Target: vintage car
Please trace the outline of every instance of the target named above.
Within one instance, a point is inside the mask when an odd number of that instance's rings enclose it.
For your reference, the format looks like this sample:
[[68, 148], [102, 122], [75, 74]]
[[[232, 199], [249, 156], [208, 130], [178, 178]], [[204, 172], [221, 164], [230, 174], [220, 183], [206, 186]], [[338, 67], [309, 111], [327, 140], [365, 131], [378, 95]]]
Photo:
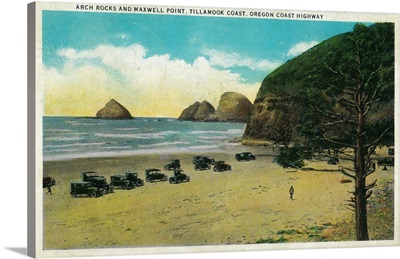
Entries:
[[104, 194], [104, 190], [98, 188], [91, 182], [71, 182], [71, 187], [70, 194], [72, 198], [76, 198], [79, 195], [85, 195], [92, 198], [98, 197], [103, 195]]
[[337, 165], [339, 163], [339, 159], [336, 155], [335, 157], [330, 157], [327, 161], [328, 164], [331, 165]]
[[46, 188], [50, 186], [50, 187], [56, 184], [56, 182], [54, 178], [47, 176], [43, 176], [43, 188]]
[[383, 159], [379, 159], [377, 162], [377, 165], [380, 166], [394, 166], [394, 157], [385, 157]]
[[114, 187], [112, 184], [108, 184], [105, 177], [103, 176], [99, 176], [97, 172], [89, 171], [87, 172], [83, 172], [82, 175], [82, 180], [85, 182], [92, 182], [94, 186], [100, 189], [103, 189], [105, 193], [113, 193], [114, 191]]
[[215, 161], [213, 157], [201, 156], [194, 156], [192, 160], [193, 165], [194, 164], [196, 164], [200, 161], [204, 163], [211, 164], [209, 165], [213, 165]]
[[163, 181], [167, 181], [168, 179], [167, 175], [163, 174], [160, 169], [157, 169], [153, 168], [151, 169], [146, 169], [145, 171], [146, 179], [145, 177], [146, 182], [154, 182], [156, 180]]
[[183, 173], [183, 170], [179, 169], [175, 170], [174, 171], [174, 176], [173, 176], [169, 178], [169, 182], [170, 184], [174, 183], [176, 184], [184, 181], [188, 182], [190, 181], [190, 177]]
[[198, 159], [195, 164], [194, 167], [195, 170], [206, 170], [211, 169], [211, 164], [207, 162], [206, 162], [202, 159]]
[[135, 188], [135, 186], [130, 180], [129, 181], [125, 175], [114, 175], [110, 177], [111, 183], [114, 187], [115, 188], [119, 188], [123, 189], [128, 190]]
[[235, 159], [238, 161], [247, 161], [254, 160], [256, 159], [255, 155], [250, 152], [243, 152], [241, 153], [235, 154]]
[[138, 173], [136, 172], [126, 172], [125, 177], [126, 175], [126, 179], [130, 181], [132, 185], [136, 186], [137, 187], [143, 186], [144, 184], [144, 180], [138, 177]]
[[169, 162], [171, 163], [166, 164], [164, 167], [164, 169], [169, 171], [171, 170], [180, 169], [181, 167], [180, 163], [180, 159], [174, 159]]
[[225, 163], [225, 161], [216, 161], [213, 168], [214, 171], [222, 172], [223, 171], [228, 171], [232, 169], [231, 166], [231, 165]]

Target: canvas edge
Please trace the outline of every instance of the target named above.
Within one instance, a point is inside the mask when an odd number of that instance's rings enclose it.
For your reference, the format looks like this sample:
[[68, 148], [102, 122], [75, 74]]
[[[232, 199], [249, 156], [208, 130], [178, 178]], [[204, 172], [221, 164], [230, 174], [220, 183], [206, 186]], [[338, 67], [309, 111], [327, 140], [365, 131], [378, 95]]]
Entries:
[[[261, 251], [291, 249], [307, 249], [361, 247], [394, 246], [400, 246], [400, 203], [400, 199], [395, 199], [395, 215], [394, 240], [382, 241], [371, 241], [367, 243], [353, 242], [328, 242], [323, 244], [317, 243], [306, 243], [275, 245], [256, 245], [220, 246], [166, 247], [107, 249], [97, 249], [60, 251], [56, 250], [46, 251], [42, 250], [41, 232], [40, 228], [42, 225], [39, 221], [41, 214], [36, 210], [41, 208], [41, 204], [40, 200], [41, 196], [40, 180], [42, 173], [37, 174], [40, 170], [39, 166], [40, 158], [37, 153], [40, 145], [38, 135], [41, 120], [37, 121], [37, 117], [41, 111], [40, 105], [41, 101], [40, 93], [38, 93], [37, 82], [40, 66], [38, 66], [38, 55], [37, 51], [40, 44], [38, 40], [37, 30], [39, 30], [38, 15], [46, 3], [33, 2], [28, 4], [27, 34], [28, 68], [28, 122], [28, 155], [27, 153], [28, 161], [27, 176], [28, 184], [28, 219], [27, 217], [28, 231], [27, 250], [28, 256], [36, 258], [55, 257], [98, 256], [123, 255], [139, 255], [185, 253], [226, 252], [255, 251]], [[379, 15], [385, 16], [395, 24], [395, 34], [396, 38], [395, 51], [395, 98], [397, 101], [400, 97], [399, 87], [400, 73], [399, 68], [400, 34], [400, 14], [352, 13], [364, 17], [370, 15], [374, 16]], [[399, 198], [400, 180], [400, 176], [398, 170], [398, 164], [395, 167], [395, 196]], [[395, 101], [395, 129], [399, 128], [399, 107]], [[321, 11], [325, 13], [334, 13], [338, 15], [348, 16], [350, 13], [326, 11]], [[399, 137], [395, 135], [395, 145], [397, 150], [399, 143]], [[396, 151], [396, 160], [400, 161], [400, 154]], [[50, 2], [47, 4], [52, 4], [56, 3], [63, 4], [62, 2]], [[235, 9], [246, 9], [244, 8], [232, 8]]]
[[28, 55], [27, 60], [28, 67], [27, 68], [28, 74], [27, 91], [28, 95], [27, 115], [28, 113], [27, 122], [27, 135], [28, 142], [27, 153], [27, 166], [28, 164], [27, 173], [27, 183], [28, 187], [27, 196], [27, 210], [27, 227], [28, 225], [27, 234], [27, 253], [31, 258], [36, 256], [36, 198], [36, 174], [35, 170], [36, 166], [36, 158], [35, 154], [36, 138], [35, 130], [36, 126], [35, 118], [36, 116], [35, 112], [36, 102], [36, 46], [36, 2], [28, 3], [27, 10], [28, 15], [27, 20], [27, 51]]

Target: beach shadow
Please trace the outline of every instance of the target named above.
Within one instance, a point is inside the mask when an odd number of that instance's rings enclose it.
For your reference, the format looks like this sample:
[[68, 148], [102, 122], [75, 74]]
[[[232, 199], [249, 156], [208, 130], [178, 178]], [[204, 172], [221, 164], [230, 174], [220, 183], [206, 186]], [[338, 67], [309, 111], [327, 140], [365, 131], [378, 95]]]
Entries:
[[27, 256], [27, 248], [25, 247], [6, 247], [6, 249], [7, 249], [14, 252], [22, 255]]

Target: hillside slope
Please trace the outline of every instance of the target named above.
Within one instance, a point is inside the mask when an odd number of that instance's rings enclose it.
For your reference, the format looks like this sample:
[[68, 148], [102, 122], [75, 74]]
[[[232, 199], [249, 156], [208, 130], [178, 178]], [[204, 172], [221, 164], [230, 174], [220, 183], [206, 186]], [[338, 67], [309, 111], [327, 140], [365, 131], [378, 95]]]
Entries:
[[[330, 72], [330, 64], [339, 64], [335, 69], [342, 69], [348, 73], [354, 72], [346, 69], [357, 60], [354, 49], [354, 43], [349, 40], [351, 32], [335, 36], [320, 43], [299, 56], [288, 61], [264, 78], [253, 105], [253, 110], [248, 122], [243, 136], [243, 140], [263, 140], [276, 143], [285, 144], [304, 141], [304, 139], [299, 129], [311, 119], [315, 124], [315, 117], [309, 115], [311, 106], [317, 106], [324, 102], [335, 105], [334, 94], [331, 85], [337, 83]], [[392, 82], [394, 78], [394, 24], [374, 24], [367, 28], [368, 32], [366, 38], [361, 40], [367, 41], [370, 47], [369, 51], [373, 52], [375, 44], [380, 44], [383, 38], [388, 42], [385, 57], [390, 56], [382, 61], [382, 68], [379, 73], [379, 82], [385, 81]], [[370, 112], [370, 119], [376, 121], [394, 121], [394, 83], [388, 83], [383, 85], [381, 100], [375, 104]], [[336, 134], [341, 134], [344, 128], [338, 128]], [[367, 66], [377, 65], [364, 62]]]

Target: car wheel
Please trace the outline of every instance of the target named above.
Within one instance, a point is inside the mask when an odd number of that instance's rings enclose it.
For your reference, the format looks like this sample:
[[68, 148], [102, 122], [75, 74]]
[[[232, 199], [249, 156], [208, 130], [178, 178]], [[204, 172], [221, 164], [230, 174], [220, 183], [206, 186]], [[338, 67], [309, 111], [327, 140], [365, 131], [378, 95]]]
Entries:
[[90, 193], [89, 192], [89, 197], [94, 198], [97, 196], [95, 191], [94, 191]]
[[149, 178], [145, 178], [145, 181], [148, 182], [151, 180]]
[[130, 185], [126, 185], [125, 189], [128, 190], [132, 189], [131, 188]]
[[170, 185], [171, 184], [173, 183], [173, 179], [171, 177], [169, 180]]
[[162, 180], [165, 181], [169, 180], [167, 179], [169, 178], [165, 175], [164, 175]]
[[71, 196], [72, 198], [76, 198], [77, 197], [77, 193], [75, 192], [71, 192]]
[[189, 182], [190, 182], [190, 178], [191, 177], [187, 176], [186, 181]]

